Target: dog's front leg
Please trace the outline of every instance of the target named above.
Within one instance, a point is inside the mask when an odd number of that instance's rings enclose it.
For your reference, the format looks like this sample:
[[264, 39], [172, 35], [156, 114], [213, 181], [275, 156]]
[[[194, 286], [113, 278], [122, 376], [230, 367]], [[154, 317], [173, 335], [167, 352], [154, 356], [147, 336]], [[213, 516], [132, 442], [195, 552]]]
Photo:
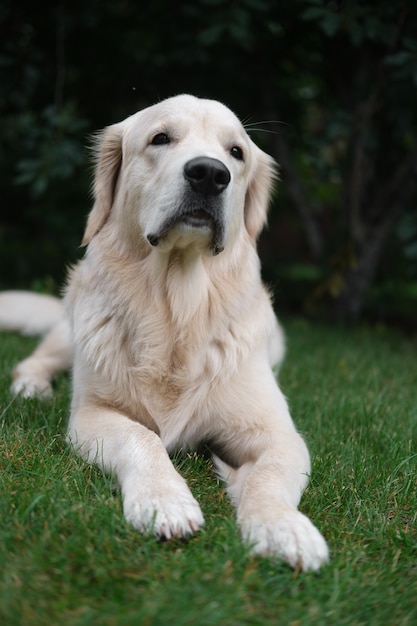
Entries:
[[98, 464], [102, 470], [116, 475], [122, 490], [124, 516], [135, 528], [144, 533], [153, 532], [156, 536], [167, 538], [184, 536], [197, 530], [205, 523], [199, 505], [193, 497], [185, 481], [174, 468], [165, 448], [160, 439], [154, 432], [114, 410], [89, 406], [74, 412], [70, 419], [68, 439], [75, 450], [89, 462]]
[[[221, 461], [216, 461], [219, 472], [226, 481], [228, 492], [237, 509], [237, 519], [244, 541], [251, 545], [253, 553], [283, 559], [293, 567], [305, 570], [316, 570], [328, 560], [328, 550], [325, 540], [310, 520], [297, 509], [302, 492], [307, 483], [310, 467], [308, 451], [303, 440], [295, 430], [287, 428], [278, 433], [265, 432], [263, 436], [258, 432], [255, 437], [253, 431], [239, 434], [238, 448], [248, 450], [251, 458], [236, 469], [231, 468]], [[256, 440], [256, 452], [252, 444]]]

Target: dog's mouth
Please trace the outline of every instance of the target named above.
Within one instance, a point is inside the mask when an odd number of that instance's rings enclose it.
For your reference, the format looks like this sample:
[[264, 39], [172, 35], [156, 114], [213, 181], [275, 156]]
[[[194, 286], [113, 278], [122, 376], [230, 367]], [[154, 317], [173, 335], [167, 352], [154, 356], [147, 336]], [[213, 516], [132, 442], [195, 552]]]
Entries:
[[155, 247], [168, 236], [171, 231], [178, 227], [193, 230], [211, 231], [212, 235], [209, 246], [213, 255], [217, 255], [224, 250], [224, 229], [223, 222], [219, 217], [221, 211], [217, 206], [210, 203], [207, 208], [201, 206], [185, 206], [175, 215], [170, 218], [165, 222], [157, 233], [149, 234], [147, 238], [150, 244]]
[[190, 212], [185, 213], [180, 216], [177, 223], [182, 223], [190, 226], [194, 228], [213, 228], [213, 217], [204, 209], [200, 208]]

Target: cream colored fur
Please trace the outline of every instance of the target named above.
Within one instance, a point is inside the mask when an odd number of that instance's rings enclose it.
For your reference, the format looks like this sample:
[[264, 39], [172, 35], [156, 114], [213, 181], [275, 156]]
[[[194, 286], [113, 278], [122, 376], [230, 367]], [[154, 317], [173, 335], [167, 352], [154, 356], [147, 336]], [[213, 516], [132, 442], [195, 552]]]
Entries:
[[[328, 547], [316, 527], [296, 509], [311, 470], [307, 447], [293, 425], [286, 402], [271, 369], [284, 355], [284, 339], [261, 279], [255, 240], [264, 226], [274, 173], [274, 162], [252, 142], [235, 116], [221, 103], [180, 95], [150, 107], [105, 130], [98, 144], [94, 206], [88, 220], [83, 244], [89, 245], [84, 259], [71, 271], [65, 299], [66, 314], [71, 328], [71, 342], [66, 319], [57, 325], [34, 354], [16, 369], [14, 389], [49, 393], [51, 376], [73, 359], [73, 395], [67, 440], [87, 460], [116, 475], [121, 486], [125, 516], [138, 530], [169, 538], [197, 531], [204, 523], [202, 512], [186, 483], [173, 466], [167, 454], [177, 449], [192, 449], [206, 441], [216, 453], [215, 462], [235, 506], [242, 537], [256, 553], [284, 559], [293, 567], [317, 570], [328, 558]], [[189, 199], [205, 206], [202, 194], [193, 195], [183, 173], [186, 163], [197, 157], [209, 157], [226, 166], [231, 180], [213, 203], [221, 226], [218, 235], [223, 251], [215, 255], [213, 223], [196, 224], [174, 219]], [[236, 158], [236, 146], [242, 150], [243, 159]], [[153, 139], [163, 133], [168, 142]]]

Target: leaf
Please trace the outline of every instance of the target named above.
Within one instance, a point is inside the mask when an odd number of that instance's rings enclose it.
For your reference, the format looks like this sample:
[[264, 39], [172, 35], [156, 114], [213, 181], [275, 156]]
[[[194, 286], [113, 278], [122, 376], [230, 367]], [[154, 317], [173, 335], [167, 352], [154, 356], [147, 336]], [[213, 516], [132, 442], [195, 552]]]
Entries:
[[327, 13], [326, 17], [321, 23], [322, 30], [324, 31], [327, 36], [331, 37], [335, 35], [339, 28], [341, 20], [339, 16], [334, 14]]
[[198, 42], [203, 46], [212, 46], [217, 43], [220, 39], [225, 30], [225, 26], [222, 24], [218, 24], [206, 29], [199, 34], [198, 38]]
[[321, 7], [312, 7], [310, 8], [305, 10], [301, 15], [302, 19], [306, 20], [311, 20], [320, 19], [326, 15], [327, 14], [327, 10]]
[[413, 55], [409, 52], [405, 51], [402, 51], [397, 53], [388, 56], [385, 60], [386, 65], [397, 66], [403, 65], [408, 63], [412, 57]]

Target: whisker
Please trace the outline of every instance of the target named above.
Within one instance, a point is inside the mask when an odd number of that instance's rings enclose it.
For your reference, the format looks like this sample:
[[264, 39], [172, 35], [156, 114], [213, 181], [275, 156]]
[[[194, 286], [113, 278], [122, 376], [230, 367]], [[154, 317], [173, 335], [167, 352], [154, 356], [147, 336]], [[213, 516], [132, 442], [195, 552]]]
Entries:
[[253, 132], [272, 134], [277, 134], [279, 130], [268, 129], [259, 127], [262, 125], [278, 125], [282, 126], [283, 125], [287, 126], [288, 124], [286, 122], [279, 120], [266, 120], [262, 121], [253, 122], [249, 123], [247, 122], [243, 124], [246, 132], [249, 134]]
[[255, 127], [251, 128], [245, 127], [246, 132], [249, 134], [252, 132], [256, 132], [270, 134], [278, 134], [278, 131], [276, 131], [269, 129], [264, 129]]
[[246, 127], [249, 123], [252, 118], [253, 120], [253, 116], [249, 116], [244, 118], [243, 118], [240, 120], [243, 126]]
[[275, 124], [284, 125], [288, 125], [288, 123], [284, 121], [280, 120], [265, 120], [263, 121], [258, 121], [250, 123], [245, 123], [243, 124], [245, 128], [261, 125]]

